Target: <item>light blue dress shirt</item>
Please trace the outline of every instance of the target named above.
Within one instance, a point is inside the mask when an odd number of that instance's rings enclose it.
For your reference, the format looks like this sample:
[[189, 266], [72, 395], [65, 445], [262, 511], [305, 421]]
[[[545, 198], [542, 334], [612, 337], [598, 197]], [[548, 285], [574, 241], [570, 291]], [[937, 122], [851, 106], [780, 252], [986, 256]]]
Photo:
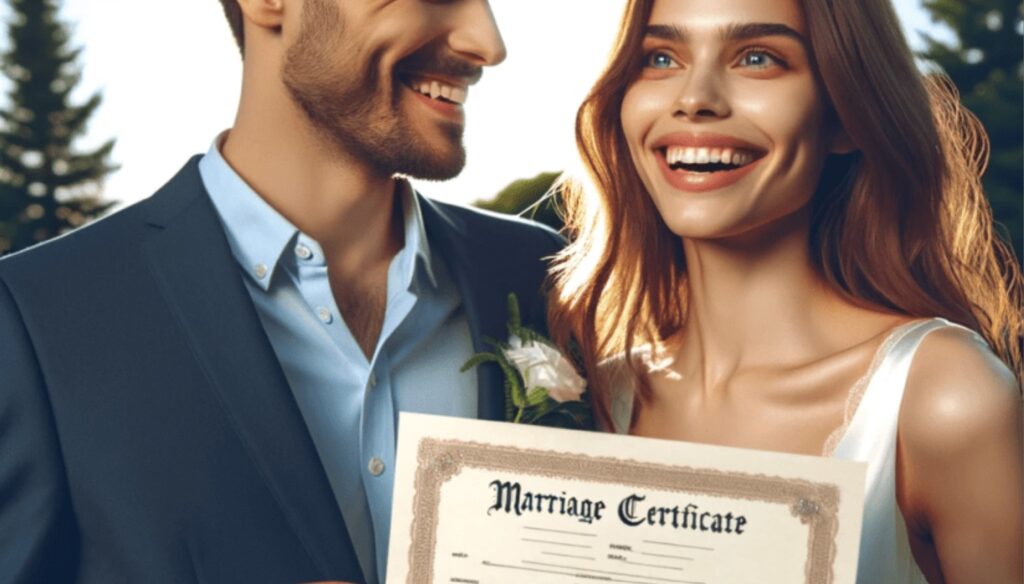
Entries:
[[297, 229], [251, 189], [220, 155], [218, 139], [199, 163], [199, 172], [221, 219], [233, 254], [245, 275], [244, 280], [270, 342], [278, 358], [311, 435], [341, 511], [367, 583], [384, 582], [390, 523], [398, 412], [407, 411], [476, 418], [478, 401], [476, 375], [458, 371], [474, 350], [459, 293], [443, 261], [431, 254], [417, 198], [407, 182], [398, 182], [396, 193], [404, 215], [405, 246], [393, 259], [388, 269], [386, 313], [374, 355], [368, 360], [339, 313], [331, 290], [324, 256], [318, 243]]

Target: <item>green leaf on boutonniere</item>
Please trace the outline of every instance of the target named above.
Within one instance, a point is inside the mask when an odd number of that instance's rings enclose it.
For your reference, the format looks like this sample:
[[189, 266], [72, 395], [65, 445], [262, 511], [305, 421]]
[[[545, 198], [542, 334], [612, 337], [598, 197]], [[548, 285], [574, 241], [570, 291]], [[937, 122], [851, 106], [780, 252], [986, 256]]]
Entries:
[[515, 295], [511, 293], [508, 297], [508, 342], [503, 342], [484, 336], [485, 343], [494, 347], [494, 351], [475, 354], [462, 366], [462, 371], [490, 362], [498, 363], [504, 378], [506, 420], [516, 423], [539, 424], [569, 428], [592, 428], [592, 417], [586, 396], [586, 382], [578, 373], [574, 361], [565, 357], [551, 341], [522, 324], [520, 306]]
[[465, 372], [485, 362], [496, 362], [500, 361], [500, 357], [496, 354], [487, 352], [482, 352], [474, 355], [461, 367], [460, 372]]
[[542, 388], [535, 388], [528, 393], [526, 402], [528, 406], [538, 406], [548, 400], [548, 394], [546, 389]]
[[508, 392], [511, 396], [512, 402], [517, 408], [521, 408], [525, 406], [526, 398], [525, 390], [515, 370], [512, 365], [508, 363], [506, 359], [502, 358], [498, 362], [501, 367], [506, 378]]
[[505, 421], [511, 421], [516, 417], [517, 409], [513, 399], [513, 392], [509, 380], [506, 378], [503, 382], [504, 389], [505, 409]]
[[510, 336], [521, 337], [521, 331], [522, 327], [521, 314], [517, 298], [514, 293], [509, 293], [507, 301], [508, 311], [509, 315], [508, 320], [508, 330]]

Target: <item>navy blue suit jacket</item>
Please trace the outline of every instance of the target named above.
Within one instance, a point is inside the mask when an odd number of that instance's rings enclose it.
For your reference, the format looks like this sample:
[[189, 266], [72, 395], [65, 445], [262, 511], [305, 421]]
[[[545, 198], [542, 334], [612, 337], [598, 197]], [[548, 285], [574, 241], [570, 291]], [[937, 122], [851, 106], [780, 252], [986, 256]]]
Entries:
[[[363, 579], [345, 526], [313, 444], [252, 303], [197, 169], [198, 156], [152, 197], [72, 234], [0, 261], [0, 561], [0, 582], [289, 582]], [[421, 199], [429, 243], [447, 263], [460, 291], [476, 350], [484, 350], [483, 337], [505, 338], [506, 295], [518, 293], [525, 322], [542, 328], [545, 307], [540, 293], [549, 257], [563, 245], [556, 233], [533, 224]], [[485, 366], [478, 371], [480, 418], [501, 419], [504, 405], [500, 371]]]

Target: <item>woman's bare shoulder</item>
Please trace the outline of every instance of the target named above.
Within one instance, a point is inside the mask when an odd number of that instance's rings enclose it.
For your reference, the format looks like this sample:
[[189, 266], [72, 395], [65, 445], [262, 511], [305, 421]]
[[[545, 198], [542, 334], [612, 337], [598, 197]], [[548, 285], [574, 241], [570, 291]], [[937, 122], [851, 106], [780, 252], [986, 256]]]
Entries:
[[[972, 581], [972, 570], [978, 569], [990, 574], [1019, 572], [1021, 539], [1020, 512], [1022, 481], [1022, 400], [1016, 376], [992, 351], [981, 337], [962, 328], [945, 327], [930, 332], [921, 342], [910, 370], [899, 419], [897, 498], [910, 531], [934, 545], [949, 581]], [[987, 557], [988, 565], [979, 567], [977, 563], [980, 556]]]
[[1000, 360], [980, 336], [960, 327], [944, 327], [931, 332], [922, 340], [910, 369], [900, 417], [900, 428], [903, 438], [922, 448], [947, 451], [949, 445], [967, 443], [971, 437], [1011, 423], [1020, 416], [1021, 392], [1015, 376], [1008, 366]]
[[993, 352], [979, 335], [958, 327], [944, 327], [931, 332], [922, 340], [910, 368], [899, 418], [899, 451], [904, 482], [901, 504], [906, 515], [924, 517], [943, 505], [938, 500], [951, 495], [948, 491], [976, 481], [993, 480], [974, 477], [1005, 471], [1019, 455], [1021, 435], [1022, 405], [1020, 388], [1013, 373]]

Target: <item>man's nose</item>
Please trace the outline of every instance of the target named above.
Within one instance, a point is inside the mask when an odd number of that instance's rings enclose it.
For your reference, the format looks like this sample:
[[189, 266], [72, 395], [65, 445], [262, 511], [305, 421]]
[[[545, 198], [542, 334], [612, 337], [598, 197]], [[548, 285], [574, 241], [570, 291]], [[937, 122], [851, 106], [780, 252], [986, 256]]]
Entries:
[[465, 58], [480, 66], [496, 65], [506, 58], [506, 49], [488, 0], [471, 0], [463, 3], [449, 38], [449, 45], [451, 49]]
[[705, 67], [695, 66], [680, 79], [682, 84], [675, 105], [676, 109], [674, 115], [678, 117], [685, 117], [695, 120], [699, 118], [719, 118], [728, 116], [730, 112], [729, 102], [723, 87], [723, 81], [712, 67]]

